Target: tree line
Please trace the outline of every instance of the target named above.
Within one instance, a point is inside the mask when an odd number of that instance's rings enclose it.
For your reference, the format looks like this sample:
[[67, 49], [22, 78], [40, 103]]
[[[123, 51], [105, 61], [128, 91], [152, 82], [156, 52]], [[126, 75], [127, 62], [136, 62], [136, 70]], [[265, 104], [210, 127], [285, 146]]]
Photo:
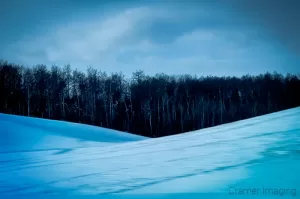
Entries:
[[89, 124], [128, 132], [150, 137], [160, 137], [210, 127], [295, 107], [300, 106], [300, 75], [289, 74], [284, 76], [275, 72], [254, 76], [246, 75], [242, 77], [198, 77], [189, 75], [175, 76], [160, 74], [149, 76], [142, 71], [135, 71], [130, 79], [126, 79], [122, 73], [114, 73], [110, 75], [90, 67], [84, 72], [76, 70], [72, 70], [70, 64], [63, 67], [39, 65], [32, 67], [26, 67], [0, 60], [0, 112], [19, 115], [53, 119]]

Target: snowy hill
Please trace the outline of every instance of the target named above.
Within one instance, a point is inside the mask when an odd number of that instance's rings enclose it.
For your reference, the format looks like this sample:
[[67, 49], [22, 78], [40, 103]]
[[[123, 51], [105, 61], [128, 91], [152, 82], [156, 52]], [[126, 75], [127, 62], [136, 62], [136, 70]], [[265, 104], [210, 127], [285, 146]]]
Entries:
[[[36, 119], [27, 119], [20, 117], [0, 114], [0, 137], [1, 141], [0, 150], [0, 196], [24, 196], [39, 197], [53, 195], [65, 195], [78, 196], [102, 194], [100, 198], [194, 198], [199, 198], [199, 194], [209, 193], [206, 198], [242, 197], [273, 198], [274, 196], [299, 197], [300, 186], [300, 107], [280, 112], [206, 129], [174, 136], [152, 139], [126, 134], [114, 133], [107, 133], [94, 137], [97, 127]], [[72, 144], [64, 150], [57, 150], [48, 145], [47, 135], [58, 136], [50, 140], [53, 144], [63, 139], [79, 138], [83, 140], [91, 135], [93, 142], [102, 141], [134, 141], [110, 145], [90, 145], [80, 148], [80, 143]], [[32, 145], [47, 145], [47, 150], [36, 150]], [[68, 145], [68, 140], [63, 140], [61, 145]], [[18, 144], [23, 145], [22, 150], [18, 151]], [[258, 191], [249, 193], [250, 188]], [[107, 134], [114, 135], [108, 139]], [[66, 132], [68, 128], [74, 130]], [[8, 139], [8, 144], [4, 141]]]
[[33, 150], [64, 150], [77, 147], [100, 146], [108, 144], [142, 140], [147, 139], [146, 137], [131, 134], [114, 130], [99, 127], [74, 123], [28, 117], [19, 116], [4, 114], [0, 114], [0, 152], [8, 151]]

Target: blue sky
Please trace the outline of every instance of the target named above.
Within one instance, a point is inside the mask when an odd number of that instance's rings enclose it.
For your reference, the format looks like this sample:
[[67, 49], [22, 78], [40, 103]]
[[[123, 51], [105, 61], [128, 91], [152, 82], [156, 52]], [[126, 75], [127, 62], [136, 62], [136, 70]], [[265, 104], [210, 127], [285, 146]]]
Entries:
[[256, 74], [276, 71], [282, 73], [300, 73], [299, 27], [295, 26], [296, 20], [297, 4], [290, 6], [272, 4], [272, 1], [264, 0], [265, 5], [251, 4], [250, 0], [241, 1], [233, 0], [225, 2], [221, 0], [201, 1], [170, 1], [131, 1], [61, 0], [43, 1], [33, 0], [13, 0], [0, 2], [0, 24], [1, 28], [0, 37], [0, 59], [5, 59], [9, 61], [30, 66], [38, 64], [55, 65], [63, 66], [70, 63], [73, 69], [85, 70], [88, 65], [108, 73], [121, 71], [127, 76], [140, 69], [151, 75], [156, 73], [179, 74], [230, 76], [240, 76], [246, 74]]

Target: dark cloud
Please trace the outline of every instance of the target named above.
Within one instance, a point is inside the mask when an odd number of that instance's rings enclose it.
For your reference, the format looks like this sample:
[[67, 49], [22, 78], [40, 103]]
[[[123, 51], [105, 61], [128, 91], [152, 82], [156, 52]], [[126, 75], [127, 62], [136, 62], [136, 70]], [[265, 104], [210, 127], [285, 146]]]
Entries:
[[300, 0], [230, 0], [226, 2], [233, 10], [242, 16], [247, 16], [251, 20], [261, 26], [269, 35], [271, 37], [279, 41], [287, 47], [295, 52], [300, 55]]

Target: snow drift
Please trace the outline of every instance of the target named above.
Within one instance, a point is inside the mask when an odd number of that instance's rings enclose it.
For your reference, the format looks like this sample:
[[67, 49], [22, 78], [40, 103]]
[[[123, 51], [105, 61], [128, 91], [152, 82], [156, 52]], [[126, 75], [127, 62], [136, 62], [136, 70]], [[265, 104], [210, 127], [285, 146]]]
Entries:
[[[70, 196], [75, 197], [101, 194], [101, 198], [186, 198], [198, 198], [199, 194], [210, 193], [209, 198], [221, 198], [234, 196], [244, 198], [251, 197], [255, 194], [248, 189], [256, 189], [258, 198], [267, 198], [277, 196], [296, 197], [300, 182], [300, 107], [284, 111], [215, 127], [173, 136], [151, 139], [132, 135], [106, 131], [106, 133], [94, 135], [96, 127], [61, 122], [4, 115], [0, 114], [0, 137], [1, 141], [0, 150], [0, 196], [21, 196], [44, 197], [49, 195]], [[37, 150], [31, 145], [47, 145], [48, 141], [43, 138], [48, 135], [57, 136], [50, 141], [54, 144], [62, 139], [79, 138], [83, 140], [91, 135], [92, 141], [115, 140], [122, 141], [122, 144], [105, 145], [88, 145], [82, 148], [78, 142], [75, 147], [69, 147], [59, 150], [48, 145], [45, 150]], [[18, 144], [24, 145], [22, 150], [18, 150]], [[64, 140], [62, 145], [68, 145], [69, 140]], [[43, 137], [34, 135], [43, 133]], [[9, 142], [3, 145], [7, 137]], [[74, 131], [65, 132], [69, 128]], [[108, 134], [113, 136], [107, 140]]]
[[76, 147], [101, 146], [108, 144], [142, 140], [147, 139], [146, 137], [131, 134], [114, 130], [94, 126], [74, 123], [28, 117], [4, 114], [0, 114], [0, 152], [7, 151], [33, 150], [58, 149], [68, 149]]

